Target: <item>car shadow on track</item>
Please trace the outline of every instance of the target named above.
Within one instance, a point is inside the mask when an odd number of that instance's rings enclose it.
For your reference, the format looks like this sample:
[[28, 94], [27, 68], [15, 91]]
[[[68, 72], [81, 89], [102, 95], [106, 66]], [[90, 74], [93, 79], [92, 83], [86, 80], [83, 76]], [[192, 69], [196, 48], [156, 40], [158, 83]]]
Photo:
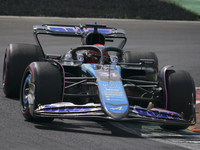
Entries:
[[99, 135], [110, 136], [121, 137], [140, 138], [140, 137], [133, 134], [125, 131], [119, 128], [114, 126], [108, 122], [104, 121], [86, 121], [82, 120], [76, 121], [73, 123], [69, 123], [71, 119], [67, 119], [67, 121], [54, 121], [51, 123], [37, 123], [34, 127], [40, 130], [52, 130], [56, 131], [69, 132], [86, 134]]
[[[0, 95], [1, 99], [6, 99], [8, 101], [12, 100], [13, 101], [19, 101], [19, 97], [15, 98], [11, 97], [6, 97], [4, 93], [3, 92], [0, 92]], [[0, 90], [1, 91], [1, 87]]]
[[[67, 132], [83, 134], [101, 135], [106, 136], [124, 137], [129, 138], [146, 138], [157, 139], [155, 138], [164, 139], [183, 139], [181, 140], [186, 139], [190, 140], [195, 138], [191, 136], [199, 135], [198, 134], [189, 132], [186, 131], [188, 130], [181, 130], [177, 131], [169, 130], [162, 129], [154, 124], [144, 123], [130, 123], [134, 125], [132, 127], [127, 129], [127, 126], [119, 126], [114, 124], [118, 124], [117, 122], [97, 121], [91, 120], [93, 121], [82, 120], [68, 119], [61, 121], [56, 119], [56, 120], [51, 123], [35, 123], [35, 128], [39, 129], [40, 130], [49, 130]], [[197, 141], [199, 141], [200, 137], [198, 137]]]
[[199, 141], [200, 139], [200, 135], [196, 133], [192, 132], [187, 129], [179, 130], [173, 130], [163, 129], [158, 125], [154, 123], [140, 122], [134, 122], [130, 123], [128, 122], [125, 122], [121, 123], [117, 123], [117, 126], [123, 126], [124, 129], [132, 133], [141, 137], [153, 139], [159, 138], [160, 139], [195, 139]]

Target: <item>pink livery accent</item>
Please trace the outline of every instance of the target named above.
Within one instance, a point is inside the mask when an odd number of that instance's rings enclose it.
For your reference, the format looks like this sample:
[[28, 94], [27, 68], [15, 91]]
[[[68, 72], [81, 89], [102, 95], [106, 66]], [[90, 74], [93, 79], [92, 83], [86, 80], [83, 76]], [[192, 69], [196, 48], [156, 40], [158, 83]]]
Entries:
[[54, 60], [53, 61], [60, 65], [61, 69], [62, 67], [63, 75], [63, 89], [61, 102], [63, 102], [64, 97], [65, 85], [65, 72], [63, 67], [58, 61]]

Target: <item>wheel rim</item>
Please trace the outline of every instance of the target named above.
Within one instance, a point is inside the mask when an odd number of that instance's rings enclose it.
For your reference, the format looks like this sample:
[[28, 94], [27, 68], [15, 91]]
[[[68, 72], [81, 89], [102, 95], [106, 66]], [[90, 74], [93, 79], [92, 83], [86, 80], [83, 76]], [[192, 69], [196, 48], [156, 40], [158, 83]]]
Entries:
[[31, 83], [31, 74], [29, 74], [26, 78], [23, 85], [22, 97], [21, 104], [21, 108], [23, 113], [24, 113], [29, 109], [29, 105], [32, 104], [33, 101], [35, 97], [34, 92], [35, 94], [35, 85]]

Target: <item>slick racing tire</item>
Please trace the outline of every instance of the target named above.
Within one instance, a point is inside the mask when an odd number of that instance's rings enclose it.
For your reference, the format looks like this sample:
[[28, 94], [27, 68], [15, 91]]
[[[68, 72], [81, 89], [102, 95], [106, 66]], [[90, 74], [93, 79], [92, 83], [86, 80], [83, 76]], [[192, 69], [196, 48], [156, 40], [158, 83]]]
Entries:
[[[131, 78], [135, 76], [143, 78], [144, 80], [157, 81], [158, 63], [158, 59], [155, 53], [151, 52], [140, 52], [130, 51], [126, 51], [123, 56], [123, 61], [125, 64], [128, 63], [132, 63], [139, 64], [134, 66], [130, 65], [123, 65], [121, 68], [121, 74], [122, 78]], [[154, 61], [154, 63], [152, 64], [147, 64], [139, 65], [141, 59], [153, 59]], [[146, 75], [146, 68], [150, 68], [151, 72], [148, 72]]]
[[155, 63], [154, 61], [154, 64], [149, 64], [148, 67], [150, 67], [155, 68], [158, 72], [158, 59], [155, 53], [151, 52], [140, 52], [130, 51], [126, 51], [124, 54], [124, 61], [127, 63], [139, 63], [140, 61], [140, 59], [154, 59]]
[[39, 105], [49, 104], [59, 102], [61, 101], [61, 90], [62, 92], [61, 74], [58, 68], [54, 63], [54, 65], [48, 62], [32, 62], [26, 69], [23, 76], [20, 92], [20, 99], [21, 111], [25, 119], [29, 121], [36, 121], [49, 122], [53, 121], [54, 118], [43, 118], [36, 116], [35, 115], [34, 110], [38, 108]]
[[16, 98], [14, 97], [19, 97], [19, 94], [22, 76], [25, 69], [31, 62], [35, 61], [39, 61], [42, 59], [43, 55], [40, 48], [36, 45], [26, 44], [10, 44], [6, 49], [4, 58], [3, 73], [3, 80], [2, 78], [3, 88], [4, 92], [7, 97], [11, 97]]
[[[182, 113], [183, 115], [183, 119], [185, 119], [187, 121], [191, 121], [195, 116], [195, 110], [194, 106], [196, 98], [195, 87], [193, 79], [187, 71], [181, 71], [183, 70], [177, 71], [171, 70], [167, 70], [166, 75], [166, 82], [168, 99], [167, 110], [173, 111], [178, 113]], [[162, 128], [167, 129], [174, 130], [185, 129], [189, 126], [181, 125], [161, 125]]]

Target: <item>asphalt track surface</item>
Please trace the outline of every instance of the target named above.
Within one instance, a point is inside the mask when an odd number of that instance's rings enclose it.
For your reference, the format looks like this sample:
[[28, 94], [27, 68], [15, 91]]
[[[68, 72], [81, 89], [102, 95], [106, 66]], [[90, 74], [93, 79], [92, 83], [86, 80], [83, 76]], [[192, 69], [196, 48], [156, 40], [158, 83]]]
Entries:
[[[55, 121], [51, 123], [33, 123], [25, 121], [20, 112], [18, 99], [12, 99], [4, 97], [2, 86], [0, 88], [0, 149], [10, 150], [15, 149], [23, 150], [27, 149], [32, 150], [47, 150], [59, 149], [61, 150], [76, 149], [148, 149], [160, 150], [161, 149], [198, 149], [200, 146], [200, 140], [199, 135], [190, 131], [179, 131], [175, 132], [159, 129], [153, 125], [144, 124], [144, 125], [136, 123], [133, 127], [131, 125], [131, 130], [126, 128], [131, 124], [124, 126], [123, 124], [100, 121], [66, 120], [55, 119]], [[103, 23], [113, 27], [124, 29], [126, 30], [128, 41], [124, 49], [124, 50], [147, 51], [151, 51], [157, 54], [159, 61], [159, 68], [170, 64], [174, 65], [174, 69], [186, 70], [190, 72], [194, 79], [197, 86], [200, 86], [200, 73], [199, 69], [200, 59], [200, 22], [155, 21], [135, 20], [83, 19], [50, 18], [28, 17], [0, 17], [0, 78], [2, 78], [3, 59], [6, 46], [10, 43], [35, 43], [32, 33], [32, 26], [36, 24], [68, 24], [77, 25], [80, 23], [95, 23], [93, 22]], [[48, 49], [47, 53], [59, 53], [64, 54], [69, 48], [77, 45], [77, 41], [72, 39], [64, 40], [59, 38], [58, 40], [52, 39], [46, 39], [46, 37], [41, 37], [42, 41], [48, 43], [44, 46]], [[67, 46], [60, 45], [63, 43], [67, 44]], [[61, 51], [57, 52], [60, 48]]]

